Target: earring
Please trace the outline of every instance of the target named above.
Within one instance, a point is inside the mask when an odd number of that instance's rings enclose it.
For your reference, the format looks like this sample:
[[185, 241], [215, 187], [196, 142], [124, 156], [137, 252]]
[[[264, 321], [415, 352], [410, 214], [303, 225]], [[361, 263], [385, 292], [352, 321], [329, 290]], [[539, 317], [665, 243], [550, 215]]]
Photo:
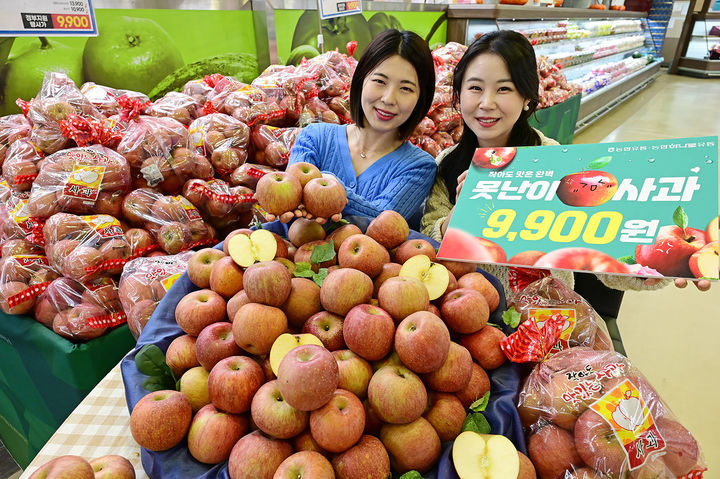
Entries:
[[525, 110], [523, 111], [529, 111], [529, 106], [530, 105], [526, 104], [523, 109]]

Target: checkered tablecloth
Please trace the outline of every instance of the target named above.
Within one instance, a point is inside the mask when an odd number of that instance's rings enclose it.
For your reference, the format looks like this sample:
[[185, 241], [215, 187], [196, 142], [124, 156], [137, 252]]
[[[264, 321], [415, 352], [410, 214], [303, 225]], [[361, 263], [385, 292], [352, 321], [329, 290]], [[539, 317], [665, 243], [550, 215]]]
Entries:
[[129, 427], [129, 415], [125, 398], [124, 389], [119, 363], [110, 371], [77, 407], [58, 429], [22, 474], [21, 479], [26, 479], [41, 466], [54, 458], [65, 455], [77, 455], [89, 460], [109, 454], [120, 455], [130, 460], [136, 471], [136, 479], [148, 479], [140, 461], [140, 448], [131, 435]]

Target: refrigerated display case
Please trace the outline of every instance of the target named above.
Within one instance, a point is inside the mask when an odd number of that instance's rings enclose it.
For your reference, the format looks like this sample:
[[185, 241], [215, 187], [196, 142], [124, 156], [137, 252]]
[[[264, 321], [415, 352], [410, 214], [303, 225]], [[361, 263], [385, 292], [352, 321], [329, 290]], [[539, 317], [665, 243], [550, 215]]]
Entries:
[[623, 101], [638, 92], [655, 79], [660, 70], [660, 62], [654, 57], [656, 51], [647, 23], [647, 12], [614, 11], [570, 8], [545, 8], [497, 4], [493, 5], [449, 5], [448, 10], [448, 40], [468, 44], [478, 36], [489, 31], [499, 29], [511, 29], [524, 33], [534, 45], [537, 56], [545, 56], [553, 63], [561, 68], [568, 81], [579, 83], [583, 89], [576, 130], [581, 130]]

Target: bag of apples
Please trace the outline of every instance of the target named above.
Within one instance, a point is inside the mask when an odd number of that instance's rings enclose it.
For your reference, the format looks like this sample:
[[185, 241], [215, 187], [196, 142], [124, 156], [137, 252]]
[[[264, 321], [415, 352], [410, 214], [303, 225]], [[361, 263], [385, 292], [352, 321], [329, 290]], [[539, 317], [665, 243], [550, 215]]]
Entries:
[[59, 276], [50, 266], [48, 260], [44, 255], [36, 254], [32, 255], [14, 255], [0, 258], [0, 308], [4, 313], [17, 315], [30, 313], [35, 306], [36, 298], [43, 293], [50, 283]]
[[213, 113], [197, 119], [191, 123], [188, 130], [189, 136], [190, 148], [195, 148], [195, 152], [210, 159], [212, 165], [219, 177], [229, 179], [230, 175], [247, 160], [248, 154], [247, 150], [250, 136], [250, 129], [242, 122], [228, 115], [220, 113]]
[[28, 207], [31, 215], [46, 218], [58, 212], [65, 212], [77, 214], [108, 214], [114, 216], [119, 216], [123, 196], [131, 188], [131, 174], [129, 165], [124, 157], [111, 149], [97, 145], [62, 150], [45, 158], [42, 162], [38, 176], [33, 183]]
[[[511, 269], [510, 281], [515, 290], [504, 315], [505, 322], [512, 327], [520, 326], [519, 330], [502, 343], [502, 347], [508, 357], [514, 362], [538, 362], [559, 351], [578, 346], [584, 346], [600, 350], [613, 350], [612, 342], [603, 319], [586, 300], [558, 279], [537, 270], [528, 271], [520, 268]], [[538, 338], [549, 338], [552, 328], [556, 329], [555, 334], [558, 338], [549, 349], [545, 346], [541, 352], [533, 347], [539, 346]], [[523, 281], [533, 281], [523, 287]]]
[[184, 252], [176, 255], [147, 258], [139, 258], [129, 261], [125, 267], [119, 282], [119, 299], [126, 314], [129, 328], [133, 336], [137, 339], [157, 306], [174, 283], [187, 269], [189, 258], [194, 254], [190, 252]]
[[187, 179], [194, 178], [210, 179], [213, 175], [213, 169], [208, 159], [188, 149], [188, 129], [181, 123], [171, 118], [140, 115], [129, 121], [122, 140], [116, 149], [129, 163], [134, 180], [132, 185], [136, 188], [149, 187], [157, 187], [167, 194], [178, 194]]
[[22, 191], [26, 191], [30, 190], [33, 182], [37, 177], [39, 172], [38, 164], [45, 155], [40, 151], [27, 139], [19, 139], [7, 148], [5, 160], [2, 164], [2, 174], [4, 179], [12, 188]]
[[42, 324], [61, 336], [72, 341], [87, 341], [103, 335], [111, 328], [126, 323], [126, 315], [119, 300], [117, 283], [111, 278], [99, 278], [91, 281], [79, 282], [66, 277], [60, 277], [51, 282], [38, 300], [35, 310], [35, 319]]
[[271, 173], [279, 170], [266, 165], [250, 163], [245, 163], [235, 170], [230, 177], [230, 183], [234, 186], [243, 186], [255, 190], [258, 182], [265, 174]]
[[157, 117], [169, 117], [187, 126], [193, 121], [203, 115], [203, 104], [190, 96], [180, 92], [170, 91], [147, 107], [143, 112], [147, 115]]
[[[4, 245], [9, 241], [21, 240], [29, 242], [36, 245], [44, 246], [44, 240], [42, 230], [44, 223], [44, 219], [35, 217], [30, 214], [28, 206], [29, 196], [27, 191], [21, 192], [8, 188], [7, 194], [2, 194], [7, 197], [2, 199], [2, 203], [0, 203], [0, 243]], [[3, 188], [0, 188], [0, 193], [2, 193]]]
[[0, 167], [2, 165], [7, 153], [8, 148], [16, 141], [24, 138], [28, 138], [32, 129], [32, 125], [24, 115], [18, 114], [16, 115], [0, 116]]
[[[232, 77], [225, 77], [218, 74], [206, 76], [203, 84], [208, 85], [213, 85], [206, 95], [203, 110], [207, 114], [218, 112], [230, 115], [239, 120], [245, 122], [250, 108], [254, 103], [264, 102], [268, 99], [266, 93], [262, 90], [241, 82]], [[202, 86], [199, 85], [191, 87], [193, 91], [199, 90]]]
[[187, 182], [183, 189], [183, 196], [199, 209], [205, 219], [216, 228], [224, 229], [233, 224], [242, 223], [237, 227], [246, 227], [252, 218], [252, 209], [257, 202], [254, 198], [254, 190], [243, 186], [231, 186], [224, 181], [218, 179], [207, 181], [195, 179]]
[[80, 88], [81, 93], [104, 115], [108, 117], [118, 114], [122, 107], [118, 103], [117, 98], [124, 95], [125, 97], [136, 99], [142, 103], [149, 102], [149, 98], [143, 93], [127, 90], [116, 89], [111, 87], [96, 84], [92, 82], [86, 82]]
[[64, 122], [69, 122], [76, 117], [80, 119], [102, 121], [102, 115], [81, 92], [75, 84], [66, 74], [57, 72], [47, 72], [44, 77], [41, 89], [36, 98], [29, 101], [27, 116], [33, 126], [30, 138], [34, 145], [46, 154], [52, 154], [73, 144], [72, 139], [62, 127]]
[[214, 228], [207, 224], [196, 207], [188, 199], [181, 195], [173, 196], [165, 196], [154, 190], [147, 188], [141, 188], [133, 191], [125, 197], [122, 206], [123, 216], [129, 223], [138, 228], [143, 228], [151, 233], [161, 248], [169, 254], [175, 254], [202, 245], [213, 244], [215, 236]]
[[130, 255], [130, 247], [120, 223], [115, 217], [108, 215], [97, 215], [81, 216], [65, 213], [57, 213], [47, 220], [43, 228], [43, 232], [46, 243], [46, 252], [51, 266], [66, 277], [78, 281], [87, 281], [120, 274]]
[[289, 159], [290, 151], [301, 128], [278, 128], [266, 125], [259, 125], [252, 128], [251, 138], [253, 146], [255, 150], [255, 163], [264, 164], [276, 168], [284, 168], [287, 164]]
[[613, 351], [599, 351], [584, 347], [574, 347], [559, 352], [535, 367], [524, 384], [518, 399], [520, 415], [529, 432], [528, 451], [540, 479], [603, 477], [700, 478], [706, 469], [699, 445], [690, 432], [678, 422], [660, 396], [643, 375], [627, 358]]

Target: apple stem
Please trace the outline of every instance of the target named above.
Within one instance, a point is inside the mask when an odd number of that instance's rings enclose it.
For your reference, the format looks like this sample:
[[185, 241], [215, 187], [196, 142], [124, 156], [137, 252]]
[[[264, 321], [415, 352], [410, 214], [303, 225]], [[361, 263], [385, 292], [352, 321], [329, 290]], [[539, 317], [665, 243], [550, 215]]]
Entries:
[[50, 47], [50, 44], [46, 37], [39, 37], [39, 39], [41, 42], [41, 48], [46, 48]]

